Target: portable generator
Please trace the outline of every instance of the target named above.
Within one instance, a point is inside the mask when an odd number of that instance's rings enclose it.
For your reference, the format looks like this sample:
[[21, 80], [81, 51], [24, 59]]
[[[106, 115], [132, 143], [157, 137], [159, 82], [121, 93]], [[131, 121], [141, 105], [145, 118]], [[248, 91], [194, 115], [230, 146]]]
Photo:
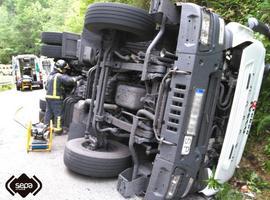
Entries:
[[52, 146], [52, 140], [53, 128], [52, 123], [51, 121], [49, 126], [40, 122], [35, 124], [29, 123], [29, 124], [27, 128], [27, 152], [32, 151], [49, 151], [50, 153]]

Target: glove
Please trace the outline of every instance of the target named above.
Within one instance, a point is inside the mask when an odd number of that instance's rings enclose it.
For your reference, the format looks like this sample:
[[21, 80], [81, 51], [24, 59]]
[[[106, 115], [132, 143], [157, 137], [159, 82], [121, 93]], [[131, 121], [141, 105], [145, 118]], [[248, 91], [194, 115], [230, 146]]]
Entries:
[[82, 76], [76, 76], [75, 79], [76, 82], [82, 79], [84, 77]]

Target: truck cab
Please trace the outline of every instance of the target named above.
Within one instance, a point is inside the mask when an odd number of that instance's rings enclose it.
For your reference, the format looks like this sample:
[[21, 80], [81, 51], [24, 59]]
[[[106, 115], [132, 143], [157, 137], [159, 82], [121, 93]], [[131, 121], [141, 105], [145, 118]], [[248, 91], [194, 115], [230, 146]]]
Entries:
[[[264, 73], [269, 69], [265, 63], [266, 50], [262, 43], [254, 38], [254, 31], [259, 32], [270, 38], [269, 27], [254, 20], [249, 21], [249, 27], [233, 22], [227, 23], [210, 9], [191, 3], [177, 3], [167, 0], [152, 0], [149, 12], [129, 5], [114, 3], [98, 3], [90, 5], [86, 13], [83, 33], [77, 43], [77, 52], [72, 52], [83, 65], [82, 70], [86, 76], [84, 95], [79, 98], [66, 99], [70, 106], [64, 107], [69, 120], [68, 140], [64, 153], [64, 163], [69, 170], [82, 175], [99, 178], [118, 177], [117, 191], [124, 197], [143, 196], [145, 200], [189, 199], [204, 199], [196, 197], [212, 196], [218, 191], [207, 185], [209, 179], [213, 178], [220, 184], [227, 182], [233, 175], [242, 157], [253, 119]], [[64, 41], [61, 49], [73, 50]], [[51, 41], [47, 39], [42, 47], [46, 50]], [[96, 33], [98, 40], [91, 35]], [[74, 67], [79, 70], [78, 64]]]

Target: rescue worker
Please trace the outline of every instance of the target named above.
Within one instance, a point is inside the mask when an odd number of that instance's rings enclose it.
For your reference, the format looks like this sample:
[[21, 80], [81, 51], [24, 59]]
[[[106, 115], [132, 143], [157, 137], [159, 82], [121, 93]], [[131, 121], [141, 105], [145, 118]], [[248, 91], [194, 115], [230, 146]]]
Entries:
[[44, 120], [44, 124], [48, 125], [50, 122], [50, 120], [53, 120], [54, 128], [54, 132], [57, 134], [62, 134], [63, 130], [62, 128], [63, 108], [63, 101], [66, 95], [65, 92], [64, 88], [67, 86], [75, 86], [77, 82], [78, 81], [82, 78], [81, 76], [73, 77], [70, 76], [66, 74], [67, 72], [70, 68], [68, 64], [65, 60], [59, 60], [55, 63], [54, 68], [54, 70], [52, 71], [48, 77], [46, 88], [46, 111]]

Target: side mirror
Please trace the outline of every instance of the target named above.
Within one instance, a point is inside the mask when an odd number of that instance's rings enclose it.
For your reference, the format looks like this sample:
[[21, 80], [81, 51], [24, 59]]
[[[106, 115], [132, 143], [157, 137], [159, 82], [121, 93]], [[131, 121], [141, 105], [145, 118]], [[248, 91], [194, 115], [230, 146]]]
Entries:
[[255, 18], [249, 18], [248, 21], [248, 27], [254, 31], [264, 35], [269, 39], [270, 39], [270, 29], [269, 25], [263, 23], [259, 21]]

